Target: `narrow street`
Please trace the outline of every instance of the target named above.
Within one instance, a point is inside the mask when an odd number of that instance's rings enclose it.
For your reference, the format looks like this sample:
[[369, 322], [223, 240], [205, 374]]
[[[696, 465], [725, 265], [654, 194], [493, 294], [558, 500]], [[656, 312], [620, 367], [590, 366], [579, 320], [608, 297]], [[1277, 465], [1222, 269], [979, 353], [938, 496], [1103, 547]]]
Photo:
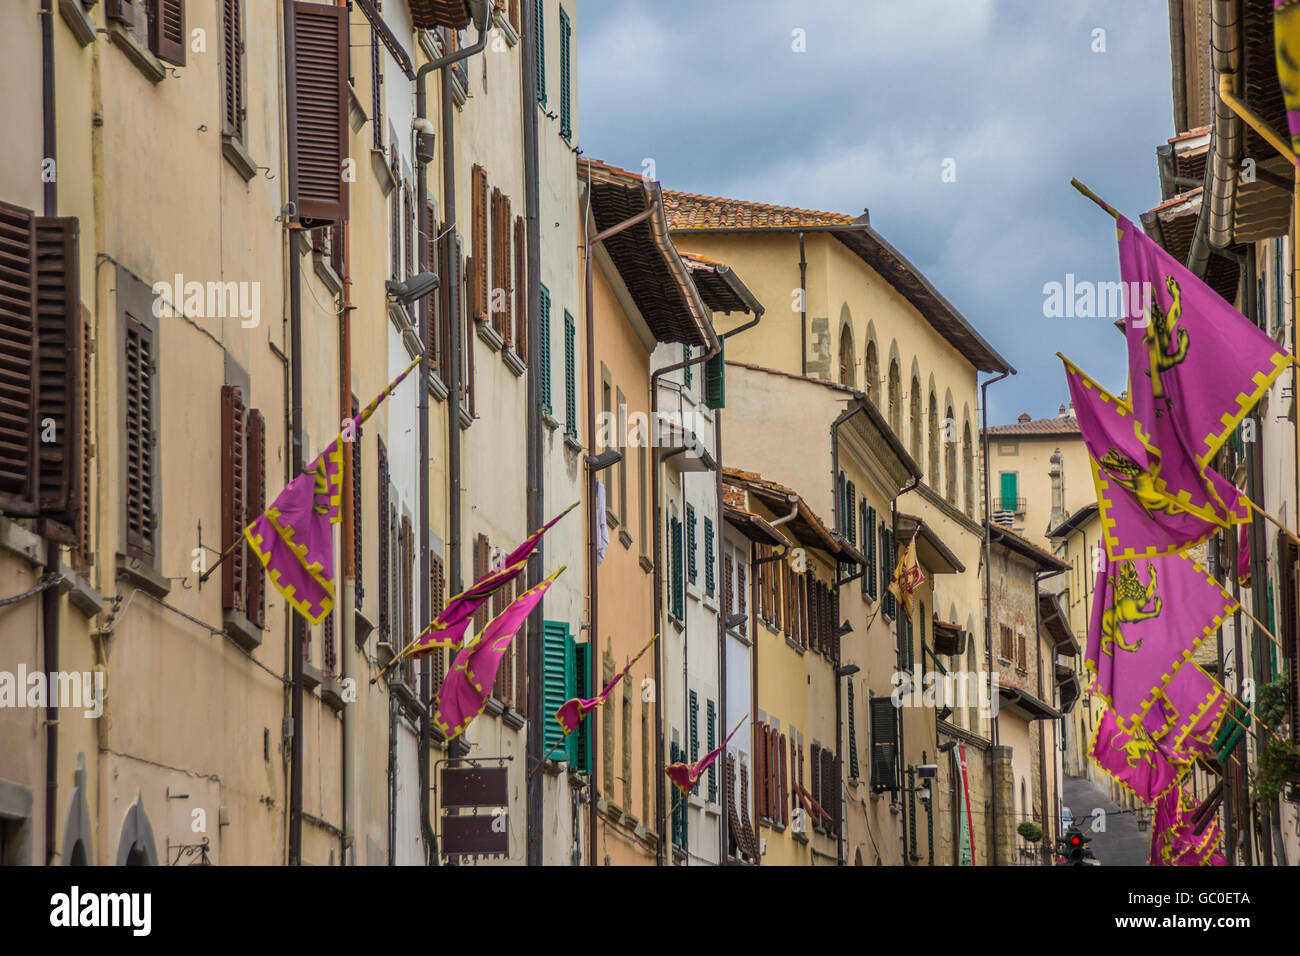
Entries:
[[[1089, 848], [1102, 866], [1146, 866], [1150, 844], [1149, 834], [1138, 830], [1136, 813], [1122, 810], [1111, 798], [1105, 788], [1085, 778], [1065, 776], [1063, 780], [1063, 805], [1070, 810], [1076, 824], [1091, 837]], [[1091, 832], [1092, 812], [1097, 806], [1106, 811], [1105, 832]]]

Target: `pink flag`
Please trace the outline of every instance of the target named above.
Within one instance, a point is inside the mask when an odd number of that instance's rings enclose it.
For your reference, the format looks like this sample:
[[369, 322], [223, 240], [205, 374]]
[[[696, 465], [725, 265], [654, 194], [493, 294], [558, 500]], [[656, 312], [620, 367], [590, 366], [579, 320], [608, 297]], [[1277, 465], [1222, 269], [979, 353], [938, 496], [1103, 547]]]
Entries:
[[1157, 745], [1176, 761], [1192, 761], [1199, 756], [1210, 756], [1213, 752], [1213, 742], [1227, 713], [1230, 699], [1221, 686], [1194, 662], [1190, 661], [1177, 669], [1143, 719], [1144, 726]]
[[1237, 562], [1237, 573], [1239, 586], [1248, 589], [1251, 585], [1251, 552], [1248, 531], [1250, 526], [1243, 524], [1240, 528], [1239, 536]]
[[659, 635], [655, 635], [632, 659], [623, 669], [616, 674], [597, 697], [591, 699], [573, 698], [566, 701], [556, 712], [555, 717], [566, 737], [576, 729], [589, 713], [606, 702], [615, 687], [657, 639]]
[[502, 560], [500, 564], [450, 600], [439, 615], [418, 635], [410, 656], [417, 658], [425, 655], [438, 648], [459, 646], [473, 616], [499, 589], [517, 578], [525, 571], [528, 560], [545, 533], [580, 503], [575, 502], [529, 536]]
[[1150, 804], [1163, 795], [1184, 775], [1189, 765], [1175, 762], [1159, 748], [1140, 724], [1131, 734], [1119, 724], [1113, 711], [1105, 709], [1095, 732], [1091, 754], [1100, 767], [1144, 803]]
[[1141, 719], [1156, 699], [1166, 693], [1166, 687], [1205, 639], [1212, 635], [1237, 602], [1202, 568], [1187, 556], [1173, 555], [1144, 561], [1107, 561], [1098, 574], [1084, 660], [1096, 675], [1095, 693], [1108, 703], [1126, 729]]
[[1274, 0], [1274, 24], [1273, 29], [1276, 64], [1279, 84], [1286, 109], [1291, 148], [1293, 152], [1300, 153], [1300, 4], [1293, 0]]
[[1168, 457], [1179, 444], [1203, 467], [1291, 361], [1290, 356], [1272, 339], [1123, 216], [1118, 218], [1121, 278], [1127, 287], [1149, 289], [1142, 315], [1129, 315], [1126, 320], [1129, 366], [1130, 401], [1137, 417], [1149, 433], [1152, 445]]
[[1185, 866], [1226, 865], [1219, 848], [1223, 832], [1216, 821], [1210, 822], [1199, 834], [1194, 831], [1193, 823], [1196, 807], [1194, 801], [1179, 787], [1172, 787], [1162, 795], [1156, 803], [1152, 832], [1152, 841], [1148, 864], [1152, 866]]
[[266, 570], [270, 581], [296, 610], [314, 624], [320, 623], [332, 608], [335, 593], [332, 525], [342, 519], [343, 443], [352, 441], [356, 431], [421, 360], [417, 359], [392, 381], [304, 471], [289, 482], [268, 508], [243, 531], [249, 546]]
[[743, 725], [748, 716], [747, 714], [726, 737], [718, 747], [708, 753], [694, 764], [674, 763], [665, 767], [665, 772], [676, 787], [684, 794], [688, 794], [707, 770], [725, 750], [728, 743]]
[[[1061, 355], [1081, 434], [1090, 455], [1101, 521], [1109, 555], [1116, 558], [1156, 557], [1175, 553], [1206, 539], [1220, 527], [1248, 517], [1245, 504], [1230, 482], [1208, 469], [1204, 469], [1185, 454], [1158, 455], [1129, 405], [1109, 393]], [[1231, 511], [1219, 502], [1225, 497], [1232, 502]]]
[[433, 721], [448, 741], [462, 733], [483, 710], [492, 694], [492, 690], [501, 661], [519, 629], [550, 586], [563, 571], [563, 566], [550, 576], [520, 596], [486, 625], [482, 632], [460, 649], [439, 692]]

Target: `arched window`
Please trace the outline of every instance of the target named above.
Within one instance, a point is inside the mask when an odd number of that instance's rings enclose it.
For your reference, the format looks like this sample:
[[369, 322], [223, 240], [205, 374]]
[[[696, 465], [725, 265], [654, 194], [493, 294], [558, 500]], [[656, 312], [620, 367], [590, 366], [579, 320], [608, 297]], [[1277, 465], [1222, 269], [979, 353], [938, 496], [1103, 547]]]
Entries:
[[973, 445], [970, 424], [968, 420], [964, 425], [962, 455], [962, 461], [965, 510], [968, 516], [974, 517], [975, 510]]
[[911, 433], [911, 452], [914, 459], [920, 461], [922, 453], [922, 427], [921, 416], [920, 383], [917, 377], [913, 376], [911, 382], [911, 387], [909, 399], [910, 409], [909, 408]]
[[876, 346], [874, 341], [869, 341], [866, 348], [864, 370], [864, 390], [871, 402], [879, 408], [879, 397], [880, 381]]
[[854, 350], [850, 326], [845, 326], [840, 336], [839, 363], [839, 383], [855, 388], [854, 373]]
[[932, 484], [939, 472], [940, 465], [939, 452], [939, 428], [937, 398], [932, 390], [929, 395], [928, 410], [929, 439], [928, 460], [928, 470], [927, 474]]
[[896, 436], [901, 435], [901, 385], [900, 372], [897, 360], [891, 360], [888, 382], [888, 415], [890, 425]]
[[[945, 497], [948, 502], [955, 505], [957, 498], [957, 465], [954, 443], [950, 442], [945, 445], [944, 455], [945, 463]], [[949, 420], [953, 420], [953, 409], [948, 405], [945, 417]]]

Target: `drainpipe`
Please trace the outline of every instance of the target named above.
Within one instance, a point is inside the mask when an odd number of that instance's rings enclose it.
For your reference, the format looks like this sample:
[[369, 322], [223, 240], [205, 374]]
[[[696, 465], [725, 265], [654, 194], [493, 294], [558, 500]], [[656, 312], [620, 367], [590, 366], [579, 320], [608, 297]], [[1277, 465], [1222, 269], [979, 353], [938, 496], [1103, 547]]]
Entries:
[[[722, 553], [725, 546], [725, 507], [723, 503], [723, 477], [722, 439], [723, 409], [714, 409], [715, 459], [718, 465], [715, 472], [716, 488], [716, 514], [720, 571], [723, 566]], [[728, 644], [726, 621], [730, 609], [723, 607], [718, 615], [719, 697], [720, 721], [724, 728], [730, 725], [727, 715], [727, 680], [726, 653]], [[720, 827], [719, 865], [725, 865], [728, 859], [727, 851], [731, 806], [729, 801], [724, 801]], [[722, 341], [756, 326], [762, 319], [765, 310], [755, 302], [753, 319], [718, 337]]]
[[[588, 451], [594, 451], [594, 322], [592, 253], [594, 245], [650, 217], [658, 208], [660, 201], [656, 200], [640, 213], [597, 234], [586, 238], [584, 244], [585, 295], [586, 423]], [[584, 460], [586, 471], [586, 512], [588, 536], [586, 554], [589, 601], [588, 615], [590, 627], [591, 665], [589, 669], [587, 693], [594, 698], [598, 693], [598, 579], [595, 546], [596, 537], [595, 474]], [[588, 749], [590, 765], [589, 820], [589, 866], [596, 866], [597, 792], [598, 734], [593, 723], [591, 745]], [[659, 713], [659, 654], [656, 647], [655, 656], [656, 717]], [[661, 738], [656, 745], [656, 752], [661, 765]], [[656, 524], [655, 535], [657, 568], [658, 529]], [[657, 852], [662, 856], [662, 832], [660, 832], [660, 846]], [[594, 722], [599, 714], [593, 711], [589, 718]], [[588, 186], [587, 209], [590, 207], [590, 186]], [[659, 622], [658, 609], [656, 605], [656, 630]], [[656, 569], [656, 595], [658, 586]]]
[[[45, 716], [46, 748], [46, 784], [44, 816], [45, 865], [52, 865], [55, 861], [58, 808], [58, 709], [50, 693]], [[56, 115], [52, 0], [41, 1], [43, 157], [56, 159]], [[59, 669], [60, 621], [60, 588], [46, 587], [41, 596], [43, 664], [46, 675], [54, 675]], [[43, 213], [47, 216], [57, 215], [57, 182], [51, 177], [43, 186]], [[45, 573], [58, 573], [60, 561], [60, 547], [54, 540], [46, 539]]]
[[801, 318], [800, 332], [801, 336], [801, 374], [807, 376], [807, 307], [806, 303], [807, 289], [806, 279], [807, 265], [805, 254], [805, 232], [799, 231], [799, 255]]
[[[302, 861], [303, 683], [303, 651], [306, 639], [305, 619], [299, 614], [292, 614], [290, 652], [292, 681], [291, 692], [291, 717], [292, 725], [289, 809], [289, 865], [300, 866]], [[292, 432], [289, 459], [295, 476], [303, 471], [303, 434], [302, 427], [303, 405], [302, 385], [301, 258], [298, 248], [298, 230], [290, 227], [286, 232], [289, 250], [291, 411]]]
[[[540, 342], [530, 318], [540, 314], [540, 208], [536, 68], [534, 0], [523, 0], [520, 18], [525, 32], [521, 45], [525, 202], [527, 316], [530, 324], [526, 360], [530, 369], [541, 368]], [[542, 462], [541, 375], [528, 375], [527, 463], [526, 516], [529, 530], [544, 524], [544, 472]], [[544, 777], [534, 773], [527, 782], [527, 865], [544, 865]], [[527, 681], [527, 716], [530, 727], [526, 742], [526, 766], [536, 767], [543, 758], [543, 734], [534, 731], [545, 724], [542, 681]], [[529, 674], [540, 675], [543, 671], [543, 602], [530, 614], [527, 625], [526, 664]], [[527, 577], [530, 588], [540, 582], [544, 565], [544, 539], [537, 544]], [[576, 846], [578, 838], [576, 827], [572, 837]]]
[[[991, 531], [989, 525], [990, 508], [988, 419], [987, 390], [989, 386], [1014, 374], [1013, 368], [1001, 372], [981, 384], [982, 446], [984, 551], [983, 555], [985, 595], [984, 619], [985, 642], [985, 658], [989, 682], [990, 705], [994, 690], [991, 680], [993, 670], [991, 624]], [[991, 797], [992, 845], [991, 859], [995, 865], [998, 858], [999, 838], [997, 821], [998, 805], [996, 779], [991, 779], [990, 793]], [[995, 748], [998, 743], [998, 727], [996, 718], [991, 716], [989, 738]], [[990, 777], [992, 778], [995, 765], [992, 760], [993, 749], [990, 747]]]
[[[351, 502], [355, 500], [353, 488], [357, 479], [351, 453], [343, 456], [343, 497], [345, 504], [342, 523], [343, 586], [342, 593], [340, 640], [340, 673], [346, 676], [353, 676], [355, 628], [356, 584], [357, 568], [351, 543], [354, 539], [356, 522], [361, 518], [352, 511]], [[345, 220], [342, 225], [343, 245], [342, 257], [343, 269], [340, 316], [340, 403], [342, 416], [351, 418], [351, 310], [352, 277], [350, 253], [351, 223]], [[356, 724], [351, 707], [345, 706], [342, 712], [342, 743], [341, 760], [343, 820], [340, 865], [348, 866], [348, 852], [355, 838], [355, 802], [352, 797], [355, 771], [354, 753], [356, 734]]]

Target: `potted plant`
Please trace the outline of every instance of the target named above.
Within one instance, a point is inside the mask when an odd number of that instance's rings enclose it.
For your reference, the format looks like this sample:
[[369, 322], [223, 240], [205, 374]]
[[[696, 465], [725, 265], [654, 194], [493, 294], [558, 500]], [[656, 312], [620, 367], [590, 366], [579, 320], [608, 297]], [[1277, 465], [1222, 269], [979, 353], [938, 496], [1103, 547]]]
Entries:
[[1043, 835], [1043, 830], [1038, 824], [1030, 820], [1025, 820], [1020, 823], [1017, 828], [1017, 833], [1026, 840], [1031, 843], [1036, 843], [1041, 842]]

